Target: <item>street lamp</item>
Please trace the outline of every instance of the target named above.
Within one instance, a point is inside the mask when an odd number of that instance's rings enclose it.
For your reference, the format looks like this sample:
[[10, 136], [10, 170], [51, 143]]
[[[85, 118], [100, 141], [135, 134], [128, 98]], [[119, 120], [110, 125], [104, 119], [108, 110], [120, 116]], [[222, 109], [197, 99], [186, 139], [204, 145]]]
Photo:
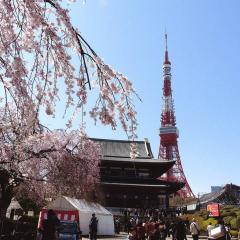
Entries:
[[197, 210], [200, 211], [200, 193], [198, 193], [197, 196]]

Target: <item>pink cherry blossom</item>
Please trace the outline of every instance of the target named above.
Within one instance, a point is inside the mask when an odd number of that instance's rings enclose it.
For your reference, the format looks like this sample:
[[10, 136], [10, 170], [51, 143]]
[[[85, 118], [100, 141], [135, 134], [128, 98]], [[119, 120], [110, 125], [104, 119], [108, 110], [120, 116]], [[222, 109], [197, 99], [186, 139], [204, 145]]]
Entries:
[[[128, 78], [113, 69], [100, 58], [71, 22], [69, 10], [61, 7], [62, 0], [0, 0], [0, 83], [3, 95], [0, 100], [0, 174], [7, 171], [9, 180], [8, 185], [14, 190], [18, 186], [18, 192], [26, 192], [41, 203], [48, 196], [54, 197], [58, 194], [66, 194], [78, 197], [83, 196], [94, 189], [99, 179], [98, 167], [100, 156], [99, 146], [91, 141], [82, 130], [74, 132], [58, 131], [52, 131], [41, 125], [39, 115], [44, 111], [48, 115], [55, 116], [57, 102], [65, 106], [65, 112], [68, 112], [67, 127], [70, 128], [74, 119], [81, 119], [77, 115], [82, 114], [81, 108], [88, 112], [95, 122], [99, 121], [104, 125], [110, 125], [115, 130], [119, 123], [133, 141], [137, 137], [136, 132], [137, 122], [133, 100], [136, 95], [134, 88]], [[131, 158], [137, 158], [137, 150], [133, 144]], [[97, 96], [91, 107], [88, 99]], [[92, 88], [91, 82], [94, 82], [94, 94], [90, 95]], [[65, 96], [61, 96], [60, 88], [64, 88]]]

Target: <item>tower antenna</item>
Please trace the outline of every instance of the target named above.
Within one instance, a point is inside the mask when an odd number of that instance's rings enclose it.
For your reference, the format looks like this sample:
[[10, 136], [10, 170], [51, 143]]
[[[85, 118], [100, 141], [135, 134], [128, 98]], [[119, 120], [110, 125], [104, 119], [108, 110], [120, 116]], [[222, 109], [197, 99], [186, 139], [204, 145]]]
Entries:
[[165, 59], [164, 64], [171, 64], [168, 57], [168, 48], [167, 35], [166, 28], [165, 30]]
[[168, 46], [167, 37], [167, 33], [165, 28], [165, 45], [166, 49], [165, 47], [166, 51], [168, 51]]
[[165, 60], [163, 64], [163, 107], [161, 115], [160, 140], [159, 154], [158, 158], [165, 161], [175, 161], [173, 168], [168, 171], [165, 176], [164, 176], [159, 179], [175, 182], [180, 182], [184, 183], [184, 187], [178, 192], [181, 197], [195, 197], [192, 191], [184, 173], [181, 161], [178, 147], [178, 143], [177, 139], [179, 136], [178, 130], [176, 126], [176, 120], [175, 116], [173, 100], [172, 96], [171, 79], [171, 63], [168, 58], [167, 33], [165, 32], [166, 49], [165, 52]]

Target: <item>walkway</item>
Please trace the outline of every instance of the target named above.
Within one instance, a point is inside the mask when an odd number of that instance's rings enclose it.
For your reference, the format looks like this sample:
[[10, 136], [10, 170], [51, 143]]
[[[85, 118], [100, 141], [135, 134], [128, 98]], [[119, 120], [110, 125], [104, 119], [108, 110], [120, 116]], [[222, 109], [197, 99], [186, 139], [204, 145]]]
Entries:
[[[122, 233], [114, 235], [116, 236], [108, 237], [100, 237], [97, 239], [102, 240], [117, 240], [115, 239], [120, 240], [127, 240], [128, 238], [127, 239], [127, 234], [122, 232]], [[199, 239], [207, 239], [207, 236], [200, 236]], [[192, 240], [192, 239], [191, 235], [187, 235], [187, 239]], [[82, 239], [84, 240], [88, 240], [90, 238], [83, 237]], [[172, 240], [172, 238], [166, 238], [166, 240]], [[237, 238], [232, 238], [232, 240], [237, 240]]]

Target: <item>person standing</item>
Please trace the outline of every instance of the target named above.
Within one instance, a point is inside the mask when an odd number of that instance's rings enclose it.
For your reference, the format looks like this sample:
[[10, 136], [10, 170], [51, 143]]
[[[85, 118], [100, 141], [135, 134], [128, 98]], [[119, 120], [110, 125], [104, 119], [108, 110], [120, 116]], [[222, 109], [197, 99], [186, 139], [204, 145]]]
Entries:
[[221, 231], [222, 234], [218, 237], [214, 239], [222, 240], [226, 240], [226, 228], [224, 222], [222, 218], [221, 218], [219, 219], [218, 220], [216, 227], [220, 227]]
[[153, 227], [154, 227], [151, 232], [150, 231], [149, 238], [147, 239], [152, 240], [159, 240], [160, 238], [159, 224], [154, 224]]
[[207, 227], [208, 235], [208, 239], [211, 239], [211, 230], [215, 227], [213, 227], [211, 222], [210, 221]]
[[42, 230], [42, 240], [56, 240], [58, 239], [57, 228], [60, 224], [60, 222], [55, 213], [51, 208], [47, 213], [47, 219], [43, 221]]
[[171, 222], [167, 230], [168, 237], [172, 236], [172, 240], [174, 240], [174, 239], [175, 233], [174, 235], [175, 231], [175, 225], [176, 227], [175, 221], [171, 221]]
[[115, 216], [114, 221], [115, 233], [118, 234], [120, 233], [120, 220], [117, 216], [116, 218]]
[[186, 233], [186, 228], [185, 223], [181, 220], [178, 219], [175, 224], [173, 234], [173, 239], [176, 240], [187, 240]]
[[136, 239], [139, 240], [145, 240], [145, 229], [142, 223], [142, 221], [139, 221], [136, 227]]
[[159, 225], [160, 237], [159, 239], [161, 240], [165, 240], [167, 236], [167, 229], [165, 223], [166, 222], [160, 221]]
[[95, 212], [94, 214], [93, 212], [92, 217], [89, 224], [89, 234], [90, 240], [96, 240], [97, 238], [97, 232], [98, 224], [98, 220], [95, 215]]
[[226, 236], [226, 240], [231, 240], [231, 231], [230, 233], [231, 229], [231, 225], [230, 224], [226, 224], [225, 227]]
[[200, 229], [198, 224], [194, 218], [193, 217], [192, 222], [190, 225], [190, 232], [192, 236], [193, 240], [198, 240], [199, 238]]

